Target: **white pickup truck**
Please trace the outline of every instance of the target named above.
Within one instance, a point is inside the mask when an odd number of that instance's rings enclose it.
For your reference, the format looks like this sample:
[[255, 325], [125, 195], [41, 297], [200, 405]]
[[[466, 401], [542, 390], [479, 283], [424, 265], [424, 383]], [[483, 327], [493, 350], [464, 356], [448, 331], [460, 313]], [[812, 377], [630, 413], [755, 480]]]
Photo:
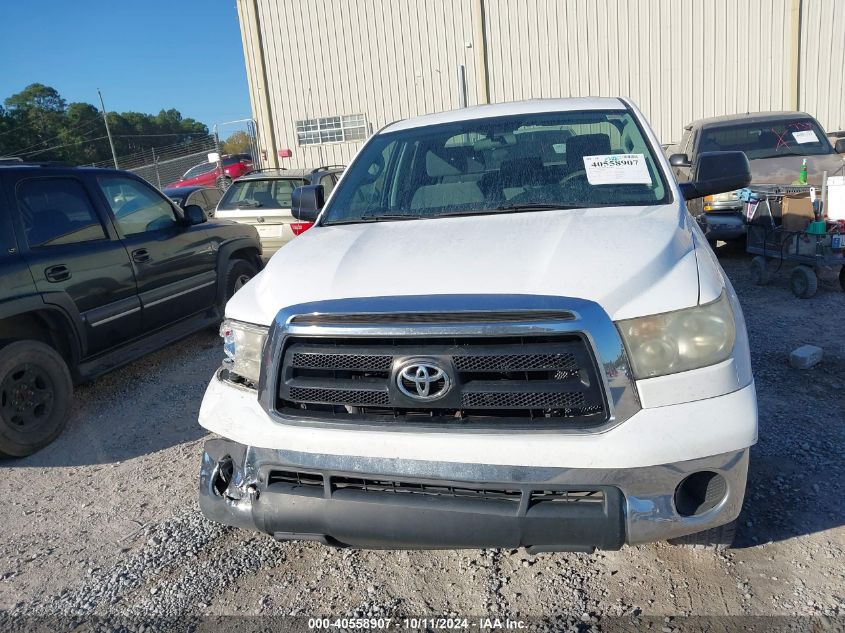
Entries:
[[401, 121], [385, 127], [368, 140], [325, 203], [319, 184], [294, 191], [294, 216], [317, 225], [283, 249], [228, 304], [222, 332], [226, 359], [209, 384], [198, 419], [203, 427], [223, 437], [206, 441], [200, 475], [200, 505], [207, 518], [286, 539], [310, 539], [331, 545], [370, 548], [445, 548], [524, 547], [531, 551], [589, 551], [665, 539], [684, 544], [724, 546], [731, 542], [744, 495], [749, 451], [758, 436], [756, 399], [743, 314], [733, 289], [685, 205], [685, 200], [745, 186], [750, 178], [746, 158], [740, 151], [701, 155], [691, 181], [678, 186], [654, 136], [636, 107], [622, 98], [529, 101], [469, 108]]

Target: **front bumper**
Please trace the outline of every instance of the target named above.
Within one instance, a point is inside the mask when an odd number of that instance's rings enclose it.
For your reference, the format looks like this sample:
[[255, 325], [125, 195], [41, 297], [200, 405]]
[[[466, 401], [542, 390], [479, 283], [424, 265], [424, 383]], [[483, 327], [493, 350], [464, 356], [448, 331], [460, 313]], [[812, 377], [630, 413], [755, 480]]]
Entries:
[[[739, 515], [744, 494], [748, 463], [748, 449], [690, 461], [648, 467], [608, 469], [528, 467], [329, 455], [250, 447], [227, 440], [211, 440], [205, 443], [200, 479], [200, 505], [205, 516], [217, 522], [271, 534], [278, 539], [316, 540], [326, 544], [378, 549], [442, 549], [526, 546], [530, 551], [592, 551], [682, 536], [730, 522]], [[674, 501], [677, 488], [689, 475], [701, 472], [717, 473], [724, 480], [724, 491], [713, 507], [691, 516], [681, 516]], [[565, 490], [576, 496], [586, 491], [599, 497], [598, 501], [570, 500]], [[476, 494], [481, 490], [496, 492], [487, 498]]]
[[746, 234], [747, 228], [741, 209], [726, 205], [722, 207], [716, 207], [710, 211], [703, 213], [696, 218], [704, 233], [709, 241], [721, 240], [726, 241], [740, 238]]

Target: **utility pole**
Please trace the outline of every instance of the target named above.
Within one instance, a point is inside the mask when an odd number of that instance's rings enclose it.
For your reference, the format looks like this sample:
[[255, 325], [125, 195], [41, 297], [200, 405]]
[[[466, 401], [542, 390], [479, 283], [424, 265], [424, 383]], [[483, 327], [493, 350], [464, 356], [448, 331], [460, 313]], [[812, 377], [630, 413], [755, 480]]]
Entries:
[[102, 95], [99, 89], [97, 91], [100, 99], [104, 121], [108, 138], [110, 145], [113, 158], [114, 164], [115, 169], [119, 169], [118, 162], [112, 137], [108, 123], [107, 114], [104, 104]]

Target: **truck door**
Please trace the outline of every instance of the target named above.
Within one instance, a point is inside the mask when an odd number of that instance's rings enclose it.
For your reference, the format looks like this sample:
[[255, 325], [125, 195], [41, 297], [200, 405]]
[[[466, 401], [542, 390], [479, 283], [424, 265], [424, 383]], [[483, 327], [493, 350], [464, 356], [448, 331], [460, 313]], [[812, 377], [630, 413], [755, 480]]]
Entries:
[[37, 288], [45, 302], [57, 304], [66, 309], [73, 303], [84, 325], [83, 355], [95, 355], [140, 334], [141, 312], [134, 274], [126, 249], [116, 234], [97, 211], [84, 180], [70, 175], [52, 176], [39, 176], [18, 180], [13, 194], [18, 212], [17, 232], [23, 247], [23, 254]]
[[96, 177], [128, 252], [135, 272], [142, 309], [142, 327], [145, 332], [152, 331], [213, 307], [216, 298], [218, 276], [216, 269], [217, 250], [208, 233], [207, 225], [186, 226], [172, 204], [161, 194], [142, 180], [127, 175], [109, 174]]

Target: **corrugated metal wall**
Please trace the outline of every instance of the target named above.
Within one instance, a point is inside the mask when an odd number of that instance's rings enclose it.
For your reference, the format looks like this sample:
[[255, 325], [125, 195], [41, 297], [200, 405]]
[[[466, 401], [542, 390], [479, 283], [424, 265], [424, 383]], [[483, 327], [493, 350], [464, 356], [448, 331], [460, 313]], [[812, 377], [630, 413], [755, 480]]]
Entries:
[[505, 101], [535, 97], [599, 96], [629, 96], [640, 107], [663, 142], [678, 141], [683, 125], [702, 117], [738, 112], [789, 109], [788, 77], [791, 48], [787, 16], [791, 0], [499, 0], [485, 0], [491, 97], [492, 101]]
[[465, 63], [469, 95], [476, 93], [476, 78], [472, 42], [471, 5], [464, 0], [414, 0], [410, 2], [386, 0], [311, 0], [268, 0], [259, 3], [259, 17], [266, 56], [268, 87], [273, 106], [273, 118], [278, 147], [293, 149], [293, 164], [298, 166], [347, 163], [360, 144], [350, 143], [297, 146], [295, 121], [339, 115], [365, 114], [374, 131], [393, 120], [460, 107], [456, 65]]
[[[684, 124], [701, 117], [740, 112], [789, 109], [797, 96], [799, 107], [817, 116], [827, 129], [845, 129], [845, 88], [841, 67], [845, 54], [845, 0], [700, 0], [483, 0], [486, 59], [490, 97], [493, 102], [537, 97], [622, 95], [631, 97], [645, 113], [662, 142], [678, 141]], [[297, 146], [295, 121], [327, 116], [365, 114], [373, 129], [400, 118], [459, 107], [458, 64], [466, 66], [468, 104], [476, 104], [478, 79], [475, 54], [483, 48], [474, 39], [472, 0], [238, 0], [253, 109], [265, 148], [269, 134], [260, 107], [259, 57], [253, 42], [251, 8], [255, 4], [265, 60], [276, 148], [292, 148], [294, 158], [284, 163], [299, 166], [348, 162], [361, 143], [340, 143]], [[794, 77], [793, 8], [802, 9], [798, 93]]]
[[845, 130], [845, 27], [845, 0], [803, 0], [801, 35], [802, 46], [799, 70], [799, 108], [815, 115], [828, 132]]

